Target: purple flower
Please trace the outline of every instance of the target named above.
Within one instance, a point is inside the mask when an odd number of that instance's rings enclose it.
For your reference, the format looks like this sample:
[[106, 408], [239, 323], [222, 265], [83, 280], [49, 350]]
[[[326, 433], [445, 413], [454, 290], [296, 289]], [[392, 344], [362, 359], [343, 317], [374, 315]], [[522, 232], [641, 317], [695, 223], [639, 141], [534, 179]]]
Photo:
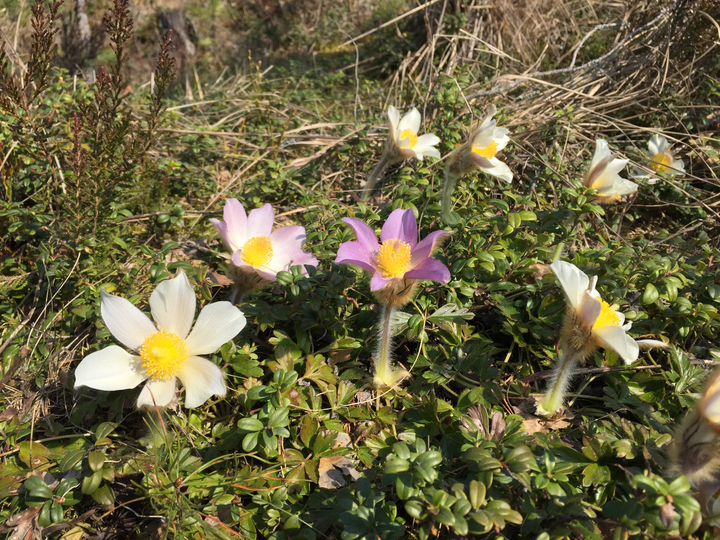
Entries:
[[317, 258], [301, 249], [306, 239], [305, 229], [300, 226], [279, 227], [273, 232], [274, 214], [271, 204], [266, 204], [247, 215], [243, 206], [236, 198], [227, 199], [224, 209], [224, 221], [211, 218], [210, 220], [217, 229], [231, 253], [233, 264], [242, 270], [256, 273], [266, 280], [275, 281], [278, 271], [288, 271], [292, 265], [303, 265], [303, 274], [307, 275], [304, 265], [317, 266]]
[[418, 233], [416, 220], [412, 210], [397, 209], [391, 213], [382, 228], [379, 244], [374, 232], [367, 224], [356, 218], [342, 218], [354, 231], [358, 240], [345, 242], [339, 247], [336, 262], [355, 265], [372, 272], [371, 289], [376, 292], [390, 284], [394, 285], [400, 280], [432, 280], [446, 283], [450, 277], [450, 272], [444, 264], [430, 256], [439, 241], [450, 232], [444, 231], [434, 231], [418, 243]]

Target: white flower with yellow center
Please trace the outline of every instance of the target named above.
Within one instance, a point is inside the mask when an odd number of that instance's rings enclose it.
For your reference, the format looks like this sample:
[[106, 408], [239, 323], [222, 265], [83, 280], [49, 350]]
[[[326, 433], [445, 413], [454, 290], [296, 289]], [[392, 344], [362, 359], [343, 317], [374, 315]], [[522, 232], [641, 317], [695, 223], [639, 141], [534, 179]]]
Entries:
[[479, 127], [474, 130], [469, 139], [470, 158], [476, 166], [486, 173], [508, 182], [512, 182], [513, 174], [509, 167], [503, 162], [497, 159], [496, 155], [506, 147], [510, 140], [508, 129], [497, 127], [496, 122], [492, 117], [497, 113], [496, 107], [491, 104], [487, 116]]
[[562, 407], [566, 390], [576, 364], [583, 361], [599, 347], [615, 351], [627, 365], [636, 361], [639, 355], [640, 344], [646, 348], [667, 346], [663, 341], [645, 340], [636, 341], [626, 333], [631, 329], [631, 322], [626, 323], [624, 314], [618, 311], [616, 307], [603, 300], [595, 287], [597, 280], [596, 276], [590, 278], [573, 264], [562, 261], [555, 261], [550, 266], [565, 293], [568, 303], [560, 339], [561, 354], [554, 374], [545, 397], [537, 409], [540, 414], [549, 416], [554, 414]]
[[175, 397], [176, 379], [179, 378], [185, 388], [185, 407], [192, 408], [200, 406], [213, 395], [223, 396], [226, 390], [222, 372], [215, 364], [200, 356], [213, 353], [239, 333], [247, 322], [241, 311], [228, 302], [216, 302], [203, 307], [193, 328], [196, 303], [196, 296], [185, 275], [181, 272], [176, 278], [161, 282], [151, 295], [149, 302], [155, 324], [142, 312], [127, 300], [101, 291], [101, 314], [104, 322], [114, 337], [137, 354], [130, 354], [120, 347], [112, 345], [85, 357], [75, 370], [75, 387], [87, 386], [99, 390], [110, 391], [134, 388], [143, 381], [147, 381], [138, 398], [137, 406], [166, 406]]
[[388, 109], [388, 115], [390, 123], [390, 137], [394, 145], [401, 155], [390, 161], [395, 161], [406, 158], [414, 158], [421, 160], [426, 156], [434, 157], [440, 159], [440, 152], [434, 147], [441, 141], [436, 135], [430, 134], [418, 135], [421, 123], [421, 115], [415, 107], [401, 118], [398, 111], [394, 106], [390, 105]]
[[617, 158], [609, 149], [607, 142], [603, 139], [597, 139], [595, 152], [588, 172], [584, 180], [584, 185], [588, 188], [594, 189], [598, 192], [593, 199], [600, 203], [609, 203], [619, 201], [622, 196], [634, 193], [638, 188], [638, 184], [622, 178], [617, 174], [624, 169], [629, 160]]
[[[667, 139], [660, 135], [654, 134], [648, 142], [648, 150], [647, 155], [649, 159], [648, 167], [656, 173], [662, 173], [671, 176], [675, 175], [682, 176], [686, 173], [683, 160], [675, 158], [674, 154]], [[654, 184], [657, 182], [657, 178], [653, 177], [650, 173], [641, 171], [636, 169], [633, 178], [648, 178], [648, 184]]]

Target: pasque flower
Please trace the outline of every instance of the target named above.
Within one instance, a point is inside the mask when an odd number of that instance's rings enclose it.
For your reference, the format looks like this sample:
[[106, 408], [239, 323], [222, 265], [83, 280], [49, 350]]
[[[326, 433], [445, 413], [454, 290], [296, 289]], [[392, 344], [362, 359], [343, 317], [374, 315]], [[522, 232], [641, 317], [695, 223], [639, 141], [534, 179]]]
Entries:
[[[373, 229], [357, 218], [343, 218], [344, 222], [350, 226], [356, 234], [357, 240], [343, 243], [338, 250], [336, 262], [351, 264], [372, 272], [371, 289], [386, 299], [405, 289], [418, 280], [431, 280], [445, 282], [450, 278], [449, 270], [445, 265], [431, 256], [439, 241], [450, 232], [444, 231], [433, 231], [419, 243], [417, 225], [413, 211], [398, 209], [391, 213], [382, 228], [379, 243]], [[390, 303], [396, 303], [402, 299], [398, 298]]]
[[703, 515], [715, 518], [709, 523], [715, 526], [720, 526], [720, 496], [716, 493], [720, 487], [720, 368], [710, 375], [701, 394], [701, 398], [696, 407], [690, 411], [675, 432], [668, 452], [675, 474], [684, 474], [690, 483], [698, 492], [698, 497]]
[[418, 110], [413, 108], [401, 118], [399, 112], [394, 106], [390, 105], [388, 109], [389, 125], [389, 131], [381, 159], [368, 177], [364, 192], [364, 198], [368, 197], [378, 177], [384, 172], [388, 165], [410, 158], [421, 160], [427, 156], [437, 158], [441, 157], [439, 150], [435, 147], [440, 141], [438, 136], [431, 134], [418, 135], [422, 119]]
[[177, 277], [161, 282], [151, 295], [149, 303], [155, 324], [142, 312], [127, 300], [101, 291], [101, 314], [104, 322], [114, 337], [134, 353], [130, 353], [118, 346], [112, 345], [85, 357], [75, 370], [75, 387], [87, 386], [95, 389], [109, 391], [134, 388], [143, 381], [147, 381], [137, 400], [137, 406], [165, 406], [174, 398], [177, 377], [185, 388], [185, 407], [192, 408], [200, 406], [212, 395], [224, 395], [226, 390], [222, 372], [215, 364], [200, 356], [213, 353], [222, 345], [236, 336], [246, 324], [245, 318], [239, 309], [228, 302], [217, 302], [204, 306], [192, 328], [196, 305], [195, 294], [185, 275], [181, 272]]
[[635, 192], [638, 188], [637, 184], [628, 180], [621, 178], [618, 173], [624, 169], [629, 160], [617, 158], [609, 149], [607, 142], [603, 139], [597, 139], [595, 152], [588, 172], [584, 180], [585, 187], [597, 190], [594, 200], [600, 203], [609, 203], [619, 201], [621, 197]]
[[626, 333], [631, 329], [631, 322], [626, 323], [624, 314], [616, 310], [618, 306], [610, 305], [604, 301], [596, 289], [597, 276], [590, 278], [573, 264], [562, 261], [555, 261], [550, 266], [564, 292], [568, 302], [560, 339], [561, 356], [546, 396], [538, 409], [542, 414], [551, 415], [562, 407], [565, 391], [576, 363], [581, 362], [600, 347], [615, 351], [628, 364], [635, 362], [639, 355], [640, 346], [647, 347], [666, 347], [664, 341], [646, 340], [636, 341]]
[[474, 128], [466, 142], [454, 150], [448, 158], [445, 170], [445, 181], [442, 200], [442, 213], [445, 221], [450, 221], [451, 196], [457, 182], [461, 177], [475, 169], [479, 169], [484, 172], [507, 182], [511, 182], [513, 178], [513, 173], [505, 163], [497, 159], [496, 155], [503, 150], [510, 140], [508, 136], [509, 130], [505, 128], [498, 128], [493, 117], [498, 111], [495, 106], [491, 104], [486, 117], [478, 127]]
[[[684, 162], [680, 159], [676, 159], [667, 139], [663, 136], [655, 134], [648, 140], [648, 148], [649, 168], [658, 173], [663, 173], [669, 175], [677, 175], [681, 176], [685, 174]], [[634, 178], [649, 178], [648, 183], [653, 184], [657, 182], [656, 178], [651, 177], [650, 173], [643, 172], [638, 170], [633, 175]]]
[[237, 199], [231, 198], [226, 201], [222, 221], [213, 218], [209, 219], [218, 230], [225, 244], [231, 252], [233, 265], [230, 274], [241, 294], [259, 286], [268, 281], [275, 281], [278, 272], [289, 270], [292, 265], [301, 265], [303, 273], [307, 275], [304, 265], [317, 266], [317, 260], [315, 256], [301, 249], [307, 238], [304, 227], [298, 226], [279, 227], [273, 232], [274, 212], [270, 203], [253, 210], [247, 216], [244, 207]]
[[355, 231], [357, 241], [343, 242], [338, 251], [336, 262], [351, 264], [372, 272], [371, 288], [382, 304], [378, 343], [374, 364], [375, 368], [374, 383], [377, 388], [390, 388], [395, 386], [408, 374], [405, 370], [392, 368], [391, 349], [395, 310], [410, 301], [419, 280], [425, 279], [445, 282], [451, 277], [446, 265], [430, 256], [438, 243], [448, 232], [435, 230], [418, 243], [417, 223], [413, 211], [398, 209], [391, 213], [382, 228], [379, 243], [373, 229], [357, 218], [342, 219]]

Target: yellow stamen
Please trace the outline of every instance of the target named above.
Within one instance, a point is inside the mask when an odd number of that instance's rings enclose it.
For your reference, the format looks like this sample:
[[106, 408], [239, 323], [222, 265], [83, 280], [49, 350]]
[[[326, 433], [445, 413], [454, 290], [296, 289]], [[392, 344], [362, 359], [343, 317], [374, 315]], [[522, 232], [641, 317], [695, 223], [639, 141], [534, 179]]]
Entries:
[[409, 140], [409, 149], [413, 149], [418, 141], [418, 136], [413, 130], [408, 128], [402, 131], [400, 135], [400, 140], [407, 139]]
[[654, 155], [651, 159], [650, 167], [657, 172], [665, 172], [669, 167], [671, 162], [671, 158], [665, 153], [659, 153]]
[[600, 301], [602, 305], [600, 314], [593, 326], [593, 329], [609, 326], [620, 326], [620, 319], [615, 309], [599, 297], [595, 297]]
[[383, 242], [376, 254], [375, 261], [382, 277], [386, 279], [402, 278], [406, 272], [410, 269], [411, 259], [411, 246], [406, 242], [401, 241], [397, 239], [388, 239]]
[[169, 331], [161, 330], [147, 337], [139, 350], [143, 368], [152, 380], [167, 380], [175, 377], [183, 366], [188, 357], [186, 342], [177, 335]]
[[270, 238], [266, 236], [256, 236], [247, 241], [242, 248], [241, 253], [241, 259], [244, 264], [257, 268], [265, 266], [271, 262], [273, 255], [273, 247]]
[[488, 159], [492, 159], [498, 152], [497, 148], [498, 144], [493, 140], [489, 145], [483, 148], [475, 147], [472, 148], [472, 152], [473, 152]]

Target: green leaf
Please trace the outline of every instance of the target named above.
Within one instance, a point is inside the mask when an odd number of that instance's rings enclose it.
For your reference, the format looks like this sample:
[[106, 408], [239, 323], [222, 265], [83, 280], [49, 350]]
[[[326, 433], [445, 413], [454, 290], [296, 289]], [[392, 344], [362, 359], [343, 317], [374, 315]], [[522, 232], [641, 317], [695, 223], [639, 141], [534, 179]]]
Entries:
[[243, 418], [239, 420], [237, 425], [240, 430], [247, 432], [257, 432], [264, 429], [264, 425], [261, 421], [256, 418]]
[[654, 285], [649, 283], [645, 288], [642, 299], [643, 303], [647, 305], [652, 304], [658, 299], [659, 295], [657, 289]]

